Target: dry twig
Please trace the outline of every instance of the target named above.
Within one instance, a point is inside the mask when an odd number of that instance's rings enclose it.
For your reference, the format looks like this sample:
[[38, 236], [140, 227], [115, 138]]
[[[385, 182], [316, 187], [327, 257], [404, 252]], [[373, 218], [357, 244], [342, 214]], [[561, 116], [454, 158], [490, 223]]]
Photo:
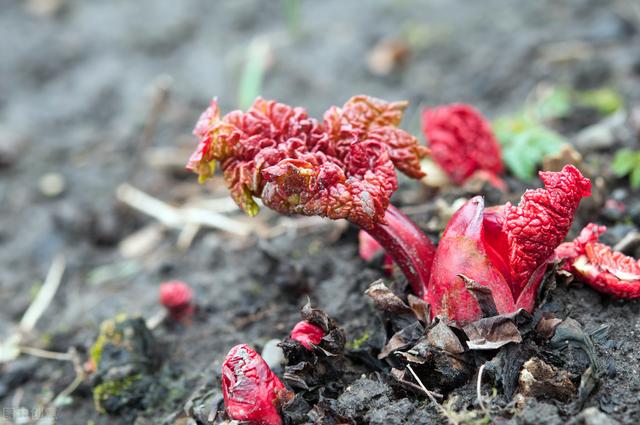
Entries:
[[24, 333], [28, 333], [32, 331], [40, 317], [49, 306], [59, 287], [66, 265], [65, 259], [62, 255], [58, 255], [54, 260], [49, 270], [44, 283], [37, 295], [24, 314], [19, 325], [19, 330]]
[[253, 226], [229, 218], [221, 214], [202, 208], [198, 208], [185, 206], [181, 207], [174, 207], [138, 189], [127, 183], [124, 183], [117, 188], [116, 195], [118, 200], [137, 210], [146, 214], [154, 218], [166, 226], [182, 230], [186, 225], [194, 225], [213, 228], [221, 230], [241, 236], [247, 236], [251, 231]]
[[481, 389], [482, 385], [482, 377], [485, 366], [485, 364], [483, 364], [479, 369], [478, 371], [478, 375], [476, 389], [477, 397], [480, 408], [484, 411], [486, 411], [486, 408], [484, 404], [484, 399], [482, 395]]
[[430, 400], [435, 406], [436, 410], [438, 410], [445, 418], [449, 419], [448, 413], [436, 399], [433, 393], [426, 388], [420, 379], [414, 371], [410, 364], [407, 364], [407, 368], [413, 376], [416, 381], [420, 387]]
[[27, 350], [39, 350], [25, 347], [19, 347], [25, 336], [31, 332], [39, 319], [50, 304], [58, 289], [65, 269], [65, 260], [62, 255], [58, 255], [54, 260], [48, 272], [43, 285], [37, 295], [24, 314], [16, 330], [5, 340], [0, 343], [0, 363], [11, 361], [18, 357], [22, 352], [27, 353], [23, 348]]

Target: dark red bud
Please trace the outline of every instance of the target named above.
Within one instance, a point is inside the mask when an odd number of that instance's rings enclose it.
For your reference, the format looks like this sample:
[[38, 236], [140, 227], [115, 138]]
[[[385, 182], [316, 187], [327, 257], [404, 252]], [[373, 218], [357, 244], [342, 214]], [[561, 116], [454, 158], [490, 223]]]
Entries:
[[318, 345], [321, 341], [325, 334], [323, 330], [319, 327], [307, 321], [299, 321], [294, 327], [291, 332], [291, 338], [298, 341], [306, 348], [310, 350], [313, 348], [312, 345]]
[[433, 157], [438, 164], [456, 184], [462, 184], [476, 172], [483, 171], [486, 179], [496, 187], [503, 188], [505, 183], [498, 177], [503, 171], [503, 167], [500, 147], [492, 132], [490, 124], [479, 111], [467, 104], [452, 104], [433, 108], [427, 108], [422, 111], [422, 127]]
[[231, 419], [245, 422], [251, 425], [281, 425], [282, 421], [279, 410], [282, 401], [287, 398], [288, 392], [282, 383], [269, 367], [260, 355], [246, 344], [239, 344], [230, 350], [222, 365], [222, 388], [225, 407], [228, 414]]
[[193, 292], [189, 285], [181, 281], [174, 280], [160, 284], [160, 302], [168, 311], [171, 318], [178, 321], [182, 321], [189, 318], [194, 313], [193, 296]]

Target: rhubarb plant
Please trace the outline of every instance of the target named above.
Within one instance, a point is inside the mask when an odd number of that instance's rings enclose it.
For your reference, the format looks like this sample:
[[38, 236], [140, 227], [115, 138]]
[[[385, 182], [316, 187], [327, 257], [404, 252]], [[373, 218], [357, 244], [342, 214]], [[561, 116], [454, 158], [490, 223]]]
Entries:
[[640, 150], [634, 151], [630, 149], [621, 149], [616, 153], [613, 161], [611, 167], [615, 175], [619, 177], [623, 177], [628, 176], [630, 185], [634, 190], [640, 188]]
[[582, 197], [590, 195], [591, 183], [575, 167], [568, 165], [560, 172], [541, 172], [540, 176], [546, 188], [526, 191], [518, 206], [509, 204], [485, 209], [483, 198], [478, 196], [471, 199], [455, 213], [444, 232], [436, 253], [432, 267], [431, 277], [425, 299], [431, 306], [432, 315], [438, 315], [461, 324], [470, 323], [487, 315], [489, 311], [506, 314], [521, 308], [531, 312], [534, 306], [538, 289], [549, 261], [553, 258], [555, 249], [565, 238], [573, 221], [574, 214]]
[[565, 166], [561, 172], [540, 172], [545, 188], [526, 191], [517, 207], [510, 204], [485, 209], [482, 197], [474, 197], [452, 217], [436, 250], [425, 234], [405, 215], [391, 205], [389, 199], [397, 187], [396, 168], [413, 178], [422, 177], [418, 162], [429, 152], [414, 137], [398, 128], [406, 102], [390, 103], [364, 96], [351, 98], [342, 108], [333, 107], [326, 112], [322, 123], [310, 118], [303, 109], [258, 99], [247, 112], [234, 111], [221, 118], [216, 101], [204, 112], [195, 129], [199, 144], [187, 167], [199, 174], [202, 181], [213, 174], [217, 162], [221, 164], [225, 181], [238, 205], [252, 216], [259, 211], [254, 198], [261, 198], [265, 205], [284, 214], [318, 215], [335, 219], [344, 218], [359, 226], [376, 240], [405, 274], [415, 293], [431, 305], [431, 313], [462, 324], [478, 320], [487, 314], [485, 300], [494, 306], [488, 310], [503, 314], [522, 308], [531, 313], [545, 269], [556, 248], [566, 236], [581, 198], [590, 195], [590, 182], [573, 165]]
[[422, 127], [424, 135], [427, 140], [434, 159], [454, 183], [460, 185], [477, 173], [482, 172], [491, 184], [500, 189], [505, 190], [505, 184], [499, 176], [504, 173], [501, 150], [489, 123], [478, 110], [469, 105], [460, 103], [424, 109], [422, 113]]
[[365, 230], [382, 245], [405, 274], [416, 294], [423, 295], [429, 280], [430, 267], [435, 250], [433, 244], [412, 221], [390, 203], [390, 198], [398, 186], [396, 168], [411, 178], [421, 178], [420, 160], [428, 154], [428, 149], [420, 145], [415, 137], [398, 128], [407, 102], [387, 102], [365, 96], [355, 96], [341, 107], [331, 107], [320, 121], [310, 118], [304, 109], [258, 98], [246, 112], [234, 111], [222, 116], [215, 99], [199, 119], [194, 131], [199, 141], [198, 147], [191, 157], [187, 167], [198, 174], [201, 182], [213, 175], [216, 164], [220, 164], [226, 184], [235, 202], [247, 213], [252, 216], [258, 213], [257, 197], [266, 206], [284, 214], [316, 215], [333, 219], [346, 219]]

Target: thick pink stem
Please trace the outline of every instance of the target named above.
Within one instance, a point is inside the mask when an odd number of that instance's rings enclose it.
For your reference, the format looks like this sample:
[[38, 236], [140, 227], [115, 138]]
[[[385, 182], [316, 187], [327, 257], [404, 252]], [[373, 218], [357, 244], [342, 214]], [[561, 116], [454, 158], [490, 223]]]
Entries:
[[422, 297], [426, 291], [429, 280], [432, 263], [435, 253], [435, 247], [428, 237], [424, 234], [420, 228], [403, 213], [392, 205], [388, 206], [384, 218], [386, 224], [377, 224], [371, 229], [366, 230], [385, 250], [393, 259], [403, 272], [411, 285], [415, 295]]

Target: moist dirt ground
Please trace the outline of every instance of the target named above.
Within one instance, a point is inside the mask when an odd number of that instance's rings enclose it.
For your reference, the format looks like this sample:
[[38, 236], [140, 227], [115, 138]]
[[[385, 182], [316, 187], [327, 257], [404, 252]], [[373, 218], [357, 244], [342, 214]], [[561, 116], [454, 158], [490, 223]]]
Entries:
[[[69, 397], [51, 403], [74, 379], [74, 363], [24, 354], [0, 367], [0, 405], [6, 422], [17, 408], [55, 407], [57, 424], [190, 424], [184, 417], [185, 405], [190, 418], [204, 424], [219, 405], [220, 363], [234, 344], [247, 343], [261, 350], [269, 339], [286, 337], [307, 300], [328, 313], [346, 333], [348, 369], [339, 384], [326, 382], [338, 413], [353, 423], [396, 424], [447, 423], [422, 393], [394, 384], [383, 364], [371, 360], [386, 341], [379, 314], [364, 293], [370, 283], [385, 276], [381, 268], [363, 262], [357, 255], [357, 230], [339, 222], [279, 217], [263, 209], [256, 219], [245, 217], [230, 205], [220, 178], [202, 187], [180, 167], [196, 143], [189, 132], [211, 97], [217, 96], [224, 112], [236, 107], [241, 72], [252, 45], [267, 44], [269, 61], [261, 92], [264, 97], [306, 107], [312, 117], [360, 92], [389, 100], [406, 99], [412, 102], [402, 126], [419, 135], [419, 107], [457, 101], [472, 103], [492, 119], [518, 109], [541, 83], [583, 88], [610, 87], [623, 94], [628, 112], [640, 103], [640, 9], [634, 1], [412, 1], [300, 1], [298, 9], [287, 1], [159, 1], [1, 0], [0, 9], [0, 338], [8, 338], [38, 291], [55, 257], [62, 254], [67, 263], [59, 290], [23, 344], [61, 353], [72, 349], [85, 362], [103, 321], [122, 313], [150, 318], [162, 310], [158, 303], [158, 284], [175, 278], [187, 282], [195, 289], [198, 311], [190, 326], [161, 324], [153, 330], [163, 360], [162, 383], [149, 385], [149, 398], [128, 405], [115, 415], [99, 414], [94, 406], [91, 378], [82, 382]], [[640, 419], [640, 303], [604, 297], [583, 284], [558, 282], [541, 308], [561, 319], [574, 318], [588, 334], [606, 324], [609, 334], [597, 339], [596, 350], [605, 372], [586, 402], [531, 398], [518, 404], [509, 400], [489, 373], [481, 390], [489, 410], [480, 411], [475, 371], [464, 385], [444, 393], [447, 409], [460, 415], [460, 423], [560, 424], [565, 423], [638, 423]], [[594, 197], [580, 208], [570, 238], [590, 220], [610, 226], [603, 240], [614, 245], [640, 225], [640, 195], [610, 173], [609, 164], [616, 149], [635, 140], [611, 137], [597, 146], [579, 146], [596, 188]], [[223, 199], [213, 206], [249, 231], [248, 236], [202, 228], [191, 241], [187, 231], [167, 227], [120, 201], [125, 182], [173, 206], [195, 199]], [[434, 240], [447, 222], [440, 218], [442, 207], [470, 194], [456, 188], [435, 192], [414, 181], [404, 181], [394, 199]], [[381, 39], [408, 39], [409, 55], [391, 73], [373, 74], [367, 58]], [[576, 385], [590, 362], [585, 353], [573, 347], [563, 350], [536, 343], [537, 356], [569, 372]], [[487, 193], [487, 204], [517, 200], [524, 189], [540, 183], [509, 180], [508, 194]], [[590, 114], [578, 112], [560, 129], [571, 141], [584, 128], [597, 122]], [[607, 198], [621, 202], [625, 211], [603, 207]], [[570, 419], [592, 406], [608, 417], [589, 412], [580, 419]]]

